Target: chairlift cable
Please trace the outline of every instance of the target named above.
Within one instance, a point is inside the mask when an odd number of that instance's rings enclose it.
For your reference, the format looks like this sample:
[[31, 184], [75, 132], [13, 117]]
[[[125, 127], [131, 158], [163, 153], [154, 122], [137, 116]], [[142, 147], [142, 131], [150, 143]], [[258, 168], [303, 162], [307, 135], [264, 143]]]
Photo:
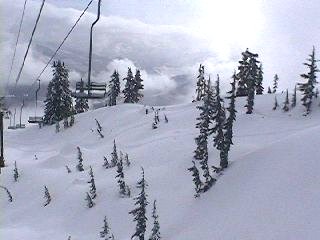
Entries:
[[21, 76], [22, 71], [24, 67], [25, 61], [27, 57], [29, 51], [33, 38], [34, 35], [39, 21], [40, 19], [41, 14], [44, 6], [45, 0], [43, 0], [37, 17], [32, 33], [29, 41], [27, 49], [24, 56], [22, 64], [16, 79], [15, 82], [15, 86], [16, 86]]
[[45, 66], [40, 73], [36, 79], [40, 79], [41, 76], [46, 69], [49, 65], [50, 63], [56, 55], [60, 49], [67, 39], [83, 16], [90, 6], [92, 4], [93, 0], [91, 0], [81, 14], [78, 18], [74, 25], [71, 28], [65, 37], [56, 50]]
[[21, 18], [19, 26], [18, 33], [15, 44], [14, 51], [11, 63], [8, 77], [7, 82], [6, 88], [7, 88], [10, 82], [11, 78], [12, 71], [15, 58], [16, 54], [17, 47], [19, 40], [21, 32], [22, 25], [24, 18], [26, 6], [28, 0], [25, 0], [24, 4]]

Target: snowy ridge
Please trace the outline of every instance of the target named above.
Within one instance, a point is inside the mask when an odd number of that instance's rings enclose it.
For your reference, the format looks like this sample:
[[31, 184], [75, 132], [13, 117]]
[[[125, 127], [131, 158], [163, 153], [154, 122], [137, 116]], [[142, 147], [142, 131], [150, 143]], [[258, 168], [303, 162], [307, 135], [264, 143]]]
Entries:
[[[149, 204], [147, 215], [149, 219], [147, 237], [152, 227], [151, 213], [153, 200], [157, 198], [157, 204], [162, 238], [176, 240], [247, 239], [317, 239], [320, 235], [320, 194], [318, 190], [320, 182], [319, 139], [320, 127], [319, 122], [320, 112], [315, 102], [310, 116], [302, 116], [303, 109], [299, 106], [285, 114], [280, 110], [272, 111], [274, 95], [256, 96], [255, 109], [252, 115], [245, 115], [244, 98], [237, 99], [237, 117], [234, 141], [230, 154], [231, 165], [208, 192], [195, 200], [191, 174], [186, 170], [191, 164], [195, 146], [194, 139], [198, 133], [195, 124], [198, 113], [195, 103], [165, 107], [160, 112], [161, 123], [157, 129], [152, 129], [153, 113], [146, 115], [144, 106], [127, 104], [104, 108], [77, 115], [75, 126], [56, 134], [54, 125], [40, 129], [34, 126], [20, 131], [6, 131], [6, 167], [0, 176], [1, 184], [11, 191], [14, 201], [9, 204], [5, 191], [0, 191], [1, 220], [0, 229], [0, 237], [4, 239], [17, 240], [26, 239], [66, 239], [70, 235], [74, 240], [100, 239], [99, 233], [102, 229], [105, 214], [116, 239], [130, 239], [135, 227], [132, 216], [127, 213], [133, 209], [133, 198], [120, 198], [115, 177], [117, 169], [103, 169], [103, 156], [110, 158], [114, 138], [116, 140], [118, 149], [130, 155], [131, 167], [124, 167], [126, 183], [131, 187], [132, 197], [139, 193], [135, 186], [140, 176], [140, 166], [144, 166], [146, 179], [149, 185], [147, 191]], [[89, 189], [89, 165], [93, 168], [97, 190], [96, 205], [90, 209], [86, 208], [85, 194]], [[82, 149], [85, 171], [81, 172], [76, 171], [77, 157], [77, 145]], [[211, 165], [218, 163], [218, 152], [214, 149], [210, 140], [209, 157]], [[44, 184], [48, 187], [52, 198], [50, 205], [43, 207]], [[16, 161], [21, 175], [17, 184], [13, 180], [14, 161]], [[95, 131], [96, 127], [95, 118], [101, 123], [105, 138], [101, 139]], [[68, 174], [64, 166], [69, 166], [73, 173]], [[280, 104], [283, 100], [285, 95], [277, 96]], [[164, 122], [164, 112], [168, 117], [169, 123]], [[34, 159], [36, 153], [38, 160]]]

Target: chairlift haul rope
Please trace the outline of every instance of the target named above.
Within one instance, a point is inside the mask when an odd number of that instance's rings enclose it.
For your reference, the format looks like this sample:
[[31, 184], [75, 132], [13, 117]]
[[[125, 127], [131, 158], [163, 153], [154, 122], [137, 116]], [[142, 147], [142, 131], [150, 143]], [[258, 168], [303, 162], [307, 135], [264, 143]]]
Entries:
[[15, 84], [16, 86], [20, 78], [22, 71], [24, 67], [25, 61], [29, 51], [33, 38], [34, 35], [40, 18], [42, 11], [44, 6], [45, 0], [43, 0], [37, 17], [36, 22], [31, 35], [26, 52], [25, 53], [23, 61], [20, 69], [15, 82]]
[[73, 31], [83, 16], [89, 8], [93, 1], [94, 0], [90, 0], [86, 7], [82, 12], [75, 23], [74, 24], [70, 29], [65, 37], [56, 50], [45, 66], [42, 70], [38, 76], [30, 86], [30, 89], [26, 92], [31, 92], [31, 90], [35, 84], [40, 78], [41, 76], [44, 72], [51, 62], [63, 45], [67, 39]]
[[9, 84], [10, 83], [12, 71], [15, 58], [16, 54], [17, 46], [19, 41], [22, 25], [24, 18], [26, 6], [28, 0], [25, 0], [23, 8], [23, 10], [19, 26], [18, 33], [15, 44], [14, 51], [11, 63], [8, 77], [7, 82], [7, 88]]

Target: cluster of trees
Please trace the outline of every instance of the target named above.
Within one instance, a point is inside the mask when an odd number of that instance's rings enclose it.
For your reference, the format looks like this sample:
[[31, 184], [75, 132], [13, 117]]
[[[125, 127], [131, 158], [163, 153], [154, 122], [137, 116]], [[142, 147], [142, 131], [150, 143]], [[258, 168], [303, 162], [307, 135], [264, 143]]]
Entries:
[[[53, 72], [53, 77], [48, 86], [45, 102], [45, 111], [44, 122], [46, 124], [56, 124], [64, 119], [64, 124], [70, 125], [66, 119], [74, 117], [75, 114], [84, 112], [89, 109], [88, 99], [84, 98], [76, 98], [74, 107], [71, 93], [69, 79], [69, 71], [63, 62], [59, 61], [55, 61], [52, 66]], [[131, 68], [128, 68], [127, 76], [123, 79], [125, 82], [125, 86], [122, 91], [124, 98], [124, 103], [138, 103], [143, 96], [142, 91], [144, 89], [143, 80], [139, 69], [136, 69], [134, 77]], [[120, 74], [115, 70], [111, 77], [108, 85], [109, 89], [107, 96], [108, 100], [106, 105], [113, 106], [117, 104], [117, 99], [121, 93]], [[58, 132], [61, 126], [56, 126]], [[73, 119], [69, 121], [75, 121]]]
[[[297, 83], [294, 88], [292, 95], [290, 103], [288, 89], [286, 91], [285, 95], [285, 99], [282, 105], [282, 109], [285, 113], [290, 110], [290, 107], [293, 108], [297, 105], [297, 89], [301, 92], [302, 97], [301, 98], [302, 105], [305, 107], [305, 111], [304, 115], [308, 115], [311, 111], [311, 107], [312, 105], [313, 99], [318, 97], [319, 91], [316, 87], [317, 81], [317, 77], [316, 75], [319, 70], [316, 63], [317, 61], [315, 55], [315, 49], [313, 46], [312, 52], [307, 60], [304, 64], [308, 68], [308, 72], [300, 75], [304, 80], [304, 82]], [[279, 79], [277, 73], [274, 78], [273, 91], [269, 88], [268, 93], [276, 93], [277, 88]], [[278, 109], [279, 105], [278, 101], [277, 96], [275, 96], [273, 110]]]
[[[195, 140], [197, 147], [194, 153], [194, 157], [193, 166], [188, 169], [192, 174], [195, 186], [196, 196], [199, 196], [200, 193], [208, 191], [216, 180], [213, 176], [212, 168], [214, 172], [219, 172], [228, 167], [228, 157], [230, 148], [233, 143], [232, 141], [233, 135], [233, 124], [236, 119], [235, 99], [236, 97], [236, 82], [237, 78], [235, 73], [232, 78], [231, 89], [228, 93], [229, 106], [225, 109], [224, 105], [224, 101], [220, 95], [220, 80], [218, 75], [214, 88], [211, 84], [211, 79], [206, 80], [204, 76], [204, 66], [200, 65], [197, 86], [197, 100], [202, 101], [202, 105], [196, 107], [200, 110], [200, 116], [197, 118], [198, 122], [196, 125], [200, 132], [198, 136]], [[208, 138], [212, 135], [213, 137], [213, 146], [220, 152], [220, 167], [209, 166], [208, 157]], [[200, 171], [196, 165], [199, 165], [202, 172], [203, 179], [202, 180]]]
[[[122, 92], [124, 96], [124, 103], [136, 103], [140, 101], [140, 100], [143, 96], [142, 91], [144, 89], [143, 80], [141, 77], [140, 69], [136, 69], [136, 71], [134, 77], [131, 69], [129, 66], [128, 70], [127, 75], [123, 80], [125, 81], [125, 86]], [[115, 70], [113, 74], [111, 75], [111, 79], [109, 82], [108, 102], [107, 105], [109, 106], [113, 106], [117, 104], [117, 99], [121, 92], [120, 76], [118, 72], [118, 71]]]
[[262, 64], [257, 59], [259, 54], [251, 53], [247, 48], [246, 51], [242, 53], [242, 58], [239, 62], [238, 73], [234, 75], [237, 81], [237, 85], [236, 96], [247, 96], [247, 103], [245, 107], [247, 108], [247, 114], [251, 114], [253, 112], [254, 102], [254, 98], [255, 94], [263, 94], [263, 71]]
[[[144, 169], [142, 167], [142, 177], [137, 183], [137, 187], [140, 191], [138, 195], [134, 199], [135, 208], [128, 213], [133, 216], [133, 221], [136, 222], [136, 228], [131, 238], [136, 238], [140, 240], [144, 240], [147, 227], [147, 207], [149, 203], [147, 199], [148, 197], [146, 190], [148, 185], [145, 179]], [[118, 155], [116, 143], [114, 140], [113, 150], [111, 154], [112, 159], [111, 162], [115, 166], [111, 166], [105, 158], [105, 162], [103, 166], [106, 168], [117, 167], [117, 173], [116, 177], [119, 187], [120, 197], [130, 197], [130, 190], [124, 181], [123, 164], [126, 164], [127, 168], [131, 164], [127, 153], [124, 158], [122, 151]], [[87, 207], [91, 208], [95, 206], [94, 198], [95, 200], [97, 197], [97, 190], [95, 182], [95, 179], [92, 167], [90, 165], [89, 170], [89, 178], [88, 182], [89, 186], [89, 190], [86, 194], [86, 199]], [[153, 225], [151, 232], [151, 234], [148, 239], [151, 240], [161, 240], [159, 218], [157, 211], [156, 200], [154, 200], [152, 213]], [[106, 239], [116, 239], [112, 233], [106, 218], [105, 216], [102, 230], [100, 233], [100, 237]], [[47, 186], [44, 186], [44, 201], [43, 206], [48, 206], [52, 201], [51, 195]], [[82, 154], [81, 149], [77, 147], [79, 161], [76, 168], [80, 172], [84, 171]], [[13, 172], [14, 181], [17, 182], [20, 175], [15, 161]], [[9, 202], [13, 202], [13, 197], [8, 189], [2, 186], [0, 186], [3, 189], [7, 192]], [[68, 173], [71, 173], [70, 167], [66, 166]], [[68, 239], [72, 239], [70, 235]]]

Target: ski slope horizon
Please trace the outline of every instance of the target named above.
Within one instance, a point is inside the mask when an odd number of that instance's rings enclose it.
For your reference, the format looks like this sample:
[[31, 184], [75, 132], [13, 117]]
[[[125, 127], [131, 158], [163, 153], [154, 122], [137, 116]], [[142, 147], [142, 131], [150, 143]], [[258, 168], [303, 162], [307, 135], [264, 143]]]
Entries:
[[[47, 126], [40, 129], [36, 126], [28, 126], [25, 130], [5, 131], [5, 158], [7, 167], [2, 169], [0, 176], [1, 185], [7, 187], [12, 193], [14, 201], [9, 203], [5, 192], [0, 190], [0, 205], [2, 210], [0, 217], [0, 237], [4, 239], [19, 240], [26, 237], [35, 240], [46, 239], [51, 240], [71, 238], [77, 240], [100, 239], [99, 233], [102, 229], [104, 216], [107, 216], [110, 227], [116, 239], [125, 240], [131, 238], [135, 228], [132, 216], [127, 213], [134, 208], [133, 196], [137, 195], [136, 183], [140, 178], [141, 167], [144, 167], [149, 205], [147, 211], [148, 223], [147, 238], [152, 228], [152, 203], [156, 198], [162, 239], [186, 240], [237, 239], [243, 240], [254, 239], [300, 239], [317, 240], [320, 235], [320, 194], [318, 190], [320, 182], [320, 163], [318, 159], [320, 152], [318, 147], [320, 127], [319, 121], [320, 113], [319, 101], [314, 101], [311, 115], [304, 116], [301, 104], [285, 113], [280, 109], [286, 94], [277, 94], [280, 108], [273, 112], [274, 94], [255, 96], [254, 112], [250, 115], [245, 113], [245, 98], [236, 98], [237, 120], [234, 126], [234, 143], [230, 152], [230, 167], [224, 171], [210, 191], [203, 194], [198, 198], [194, 198], [194, 187], [191, 174], [186, 169], [191, 166], [196, 145], [194, 139], [198, 134], [195, 124], [200, 111], [196, 110], [197, 103], [192, 103], [160, 107], [160, 123], [157, 129], [152, 129], [154, 113], [145, 114], [145, 106], [137, 104], [120, 104], [116, 106], [101, 108], [77, 115], [75, 125], [56, 134], [54, 126]], [[114, 138], [120, 151], [128, 153], [132, 165], [124, 169], [126, 183], [131, 187], [132, 198], [119, 198], [115, 168], [107, 169], [103, 168], [103, 156], [111, 157]], [[91, 165], [95, 176], [97, 191], [96, 205], [89, 210], [86, 205], [85, 195], [89, 188], [89, 169]], [[219, 165], [219, 152], [213, 148], [212, 137], [209, 142], [209, 165]], [[85, 172], [76, 171], [77, 157], [77, 145], [82, 149]], [[44, 184], [48, 187], [52, 198], [50, 205], [43, 207]], [[95, 119], [100, 120], [105, 138], [100, 138], [96, 131]], [[13, 169], [16, 160], [20, 175], [18, 183], [13, 181]], [[69, 165], [72, 172], [68, 174], [64, 166]], [[164, 123], [164, 113], [170, 122]]]

